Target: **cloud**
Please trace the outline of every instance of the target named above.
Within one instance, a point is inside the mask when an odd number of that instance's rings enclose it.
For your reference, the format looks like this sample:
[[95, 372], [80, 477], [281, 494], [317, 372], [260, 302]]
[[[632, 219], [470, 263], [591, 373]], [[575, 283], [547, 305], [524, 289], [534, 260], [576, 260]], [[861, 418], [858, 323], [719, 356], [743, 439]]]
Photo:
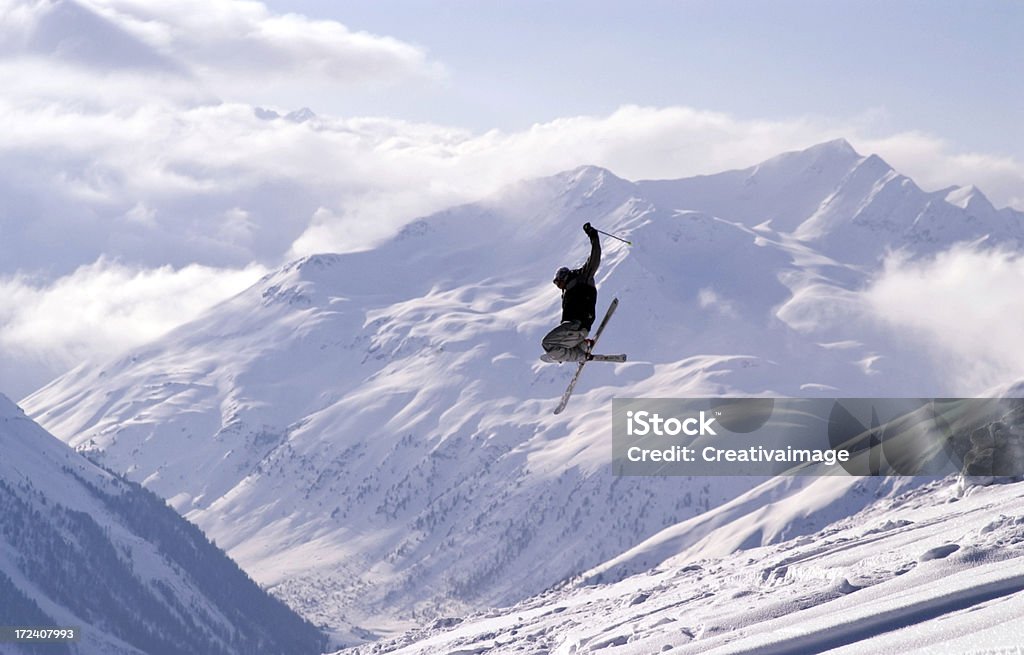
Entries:
[[929, 259], [911, 262], [897, 256], [888, 260], [882, 273], [873, 284], [860, 295], [863, 305], [874, 319], [910, 340], [916, 340], [932, 353], [933, 359], [960, 393], [975, 394], [993, 386], [1024, 377], [1024, 325], [1019, 318], [1024, 315], [1024, 254], [999, 250], [978, 250], [963, 244]]
[[351, 30], [337, 21], [316, 20], [297, 14], [275, 14], [260, 2], [227, 0], [0, 0], [0, 56], [34, 59], [111, 74], [145, 71], [184, 77], [208, 87], [224, 98], [243, 91], [257, 77], [263, 90], [270, 84], [391, 84], [418, 78], [437, 78], [445, 74], [442, 66], [429, 60], [423, 49], [390, 37]]
[[800, 149], [841, 136], [861, 145], [862, 154], [877, 153], [899, 164], [901, 170], [930, 188], [974, 184], [991, 193], [996, 206], [1012, 204], [1024, 193], [1024, 167], [1011, 159], [958, 153], [946, 141], [917, 134], [894, 135], [882, 140], [859, 136], [867, 131], [863, 122], [803, 118], [775, 121], [741, 120], [726, 114], [683, 107], [660, 108], [625, 106], [607, 116], [584, 116], [559, 119], [516, 132], [492, 131], [477, 135], [450, 128], [385, 121], [334, 123], [335, 128], [359, 135], [347, 144], [356, 148], [345, 155], [344, 145], [334, 152], [342, 157], [358, 157], [359, 164], [350, 180], [366, 174], [366, 191], [356, 203], [334, 208], [333, 220], [317, 220], [296, 244], [295, 253], [309, 252], [309, 242], [315, 242], [320, 249], [351, 243], [355, 225], [370, 220], [378, 234], [425, 212], [494, 192], [502, 186], [520, 179], [548, 175], [586, 164], [603, 166], [628, 179], [676, 178], [746, 167], [785, 151]]
[[54, 0], [28, 3], [6, 2], [0, 22], [0, 42], [8, 54], [24, 54], [55, 58], [70, 64], [101, 69], [146, 69], [181, 72], [172, 58], [164, 55], [114, 21], [108, 20], [85, 4], [71, 0]]
[[111, 356], [124, 349], [150, 341], [182, 323], [191, 320], [216, 303], [241, 291], [257, 281], [267, 270], [255, 265], [240, 269], [218, 269], [196, 265], [176, 269], [168, 266], [152, 269], [142, 269], [102, 259], [49, 283], [21, 275], [0, 277], [0, 372], [0, 387], [17, 396], [84, 360]]
[[[237, 102], [184, 106], [171, 102], [127, 102], [113, 109], [7, 97], [0, 99], [0, 113], [11, 128], [0, 136], [0, 189], [8, 200], [0, 212], [0, 227], [16, 241], [51, 232], [75, 238], [52, 244], [50, 260], [64, 273], [104, 254], [148, 265], [200, 263], [236, 267], [254, 260], [275, 265], [283, 258], [313, 252], [354, 250], [368, 246], [417, 216], [481, 197], [519, 179], [548, 175], [584, 164], [602, 165], [629, 179], [679, 177], [748, 166], [773, 155], [844, 135], [858, 141], [854, 129], [823, 120], [751, 121], [689, 108], [624, 107], [611, 114], [560, 119], [514, 132], [490, 131], [479, 135], [454, 127], [379, 118], [312, 117], [300, 122]], [[924, 185], [975, 184], [985, 189], [989, 181], [1009, 195], [1024, 188], [1013, 161], [957, 154], [943, 142], [918, 135], [896, 135], [885, 140], [864, 142], [913, 177], [924, 176]], [[31, 267], [41, 248], [0, 245], [6, 271]]]

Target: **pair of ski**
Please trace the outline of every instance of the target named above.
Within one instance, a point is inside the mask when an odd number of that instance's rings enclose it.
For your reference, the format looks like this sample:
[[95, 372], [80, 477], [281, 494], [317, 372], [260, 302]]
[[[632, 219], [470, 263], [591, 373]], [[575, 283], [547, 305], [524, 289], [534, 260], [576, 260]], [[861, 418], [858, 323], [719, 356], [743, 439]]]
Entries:
[[[573, 392], [585, 364], [589, 361], [601, 361], [622, 362], [626, 361], [626, 355], [606, 355], [594, 354], [591, 359], [579, 362], [578, 367], [561, 399], [559, 404], [554, 411], [554, 414], [559, 414], [565, 409]], [[610, 318], [618, 306], [618, 299], [614, 297], [594, 336], [593, 342], [591, 346], [591, 350], [595, 347]]]

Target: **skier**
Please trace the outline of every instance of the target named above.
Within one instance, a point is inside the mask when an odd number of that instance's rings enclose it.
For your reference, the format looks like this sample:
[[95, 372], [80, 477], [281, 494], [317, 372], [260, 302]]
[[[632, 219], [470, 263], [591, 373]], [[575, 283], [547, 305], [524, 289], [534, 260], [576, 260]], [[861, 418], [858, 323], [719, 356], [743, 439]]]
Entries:
[[562, 292], [562, 312], [561, 323], [548, 333], [542, 340], [542, 346], [546, 353], [540, 358], [547, 362], [581, 362], [593, 359], [590, 350], [594, 342], [587, 337], [595, 319], [597, 295], [595, 276], [600, 263], [601, 253], [598, 231], [587, 222], [582, 226], [591, 243], [591, 253], [585, 264], [580, 268], [571, 270], [565, 266], [557, 269], [553, 282]]

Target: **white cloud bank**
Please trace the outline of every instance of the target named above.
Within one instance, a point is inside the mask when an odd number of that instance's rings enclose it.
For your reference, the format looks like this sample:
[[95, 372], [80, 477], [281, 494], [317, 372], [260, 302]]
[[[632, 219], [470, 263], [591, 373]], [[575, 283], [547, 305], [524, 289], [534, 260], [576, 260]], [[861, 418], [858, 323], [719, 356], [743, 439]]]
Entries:
[[95, 69], [101, 72], [141, 70], [179, 74], [216, 87], [222, 92], [236, 84], [252, 85], [254, 73], [262, 86], [273, 80], [300, 78], [306, 82], [363, 83], [376, 84], [444, 73], [439, 65], [430, 63], [422, 49], [393, 38], [351, 30], [336, 21], [311, 19], [297, 14], [274, 14], [260, 2], [229, 0], [1, 0], [0, 5], [0, 53], [10, 56], [41, 57], [67, 65]]
[[[176, 269], [169, 266], [143, 269], [101, 259], [53, 281], [45, 282], [21, 275], [0, 278], [0, 388], [11, 387], [29, 391], [25, 386], [28, 379], [36, 385], [47, 381], [50, 372], [64, 370], [83, 360], [112, 356], [124, 349], [145, 343], [194, 318], [218, 302], [243, 290], [257, 281], [267, 270], [256, 265], [237, 270], [218, 269], [197, 265]], [[24, 363], [34, 364], [32, 369], [24, 370]]]
[[[272, 264], [289, 255], [359, 249], [388, 234], [412, 218], [485, 195], [519, 179], [551, 174], [583, 164], [602, 165], [630, 179], [686, 176], [751, 165], [761, 159], [843, 135], [869, 145], [877, 144], [827, 121], [744, 121], [722, 114], [686, 108], [623, 107], [609, 116], [562, 119], [517, 132], [493, 131], [478, 135], [457, 128], [384, 119], [315, 117], [300, 123], [285, 118], [261, 119], [249, 104], [222, 104], [191, 107], [149, 104], [94, 111], [55, 103], [41, 106], [3, 97], [0, 113], [14, 129], [0, 135], [0, 187], [11, 201], [0, 213], [0, 228], [25, 239], [51, 230], [75, 237], [74, 246], [54, 244], [52, 261], [67, 268], [87, 263], [104, 254], [154, 265], [199, 262], [216, 266], [236, 266], [255, 260]], [[912, 177], [927, 179], [926, 189], [966, 182], [1003, 189], [1007, 200], [1024, 184], [1024, 170], [1013, 161], [960, 156], [940, 141], [919, 136], [912, 140], [893, 139], [892, 155]], [[32, 267], [39, 247], [12, 253], [5, 266]], [[873, 149], [888, 157], [886, 141]]]
[[779, 308], [776, 317], [825, 348], [857, 349], [866, 344], [876, 356], [862, 360], [867, 365], [891, 352], [900, 353], [899, 369], [885, 372], [917, 380], [920, 388], [945, 390], [941, 393], [967, 397], [986, 395], [1013, 382], [1024, 380], [1024, 298], [1024, 253], [962, 243], [936, 255], [914, 260], [899, 252], [892, 254], [863, 289], [848, 289], [816, 278], [794, 288], [793, 297]]
[[1024, 293], [1024, 255], [1012, 252], [974, 249], [966, 245], [960, 245], [931, 259], [909, 262], [899, 258], [889, 259], [881, 276], [860, 296], [870, 314], [889, 328], [925, 345], [958, 393], [970, 395], [982, 393], [991, 387], [1024, 378]]

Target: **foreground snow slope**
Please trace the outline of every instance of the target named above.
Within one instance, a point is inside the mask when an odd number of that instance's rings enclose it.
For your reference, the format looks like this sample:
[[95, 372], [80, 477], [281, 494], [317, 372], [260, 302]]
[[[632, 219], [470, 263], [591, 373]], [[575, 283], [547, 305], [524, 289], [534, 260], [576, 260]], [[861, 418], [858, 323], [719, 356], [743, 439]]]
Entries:
[[927, 478], [907, 477], [865, 478], [826, 475], [822, 476], [778, 476], [705, 513], [664, 529], [614, 558], [595, 567], [581, 576], [581, 580], [588, 582], [612, 582], [653, 568], [668, 560], [683, 560], [694, 557], [725, 556], [739, 550], [789, 539], [795, 535], [810, 534], [834, 522], [853, 515], [875, 500], [916, 487], [927, 482]]
[[510, 608], [467, 617], [451, 617], [400, 638], [344, 651], [347, 655], [435, 653], [527, 653], [627, 655], [662, 652], [720, 655], [799, 655], [822, 652], [850, 655], [885, 653], [960, 654], [999, 648], [1015, 648], [1024, 642], [1024, 627], [1019, 620], [1024, 610], [1024, 483], [971, 488], [963, 498], [954, 493], [954, 485], [949, 480], [929, 483], [898, 496], [877, 500], [863, 510], [812, 534], [723, 556], [707, 557], [695, 552], [614, 584], [573, 587], [548, 592]]
[[[514, 602], [617, 557], [656, 533], [748, 491], [757, 481], [740, 478], [613, 478], [610, 474], [610, 401], [614, 396], [808, 395], [943, 395], [956, 391], [931, 369], [930, 359], [856, 311], [854, 297], [892, 243], [923, 253], [950, 244], [916, 237], [924, 216], [953, 217], [965, 236], [1013, 243], [1016, 228], [1003, 225], [1004, 214], [965, 200], [962, 207], [911, 186], [883, 163], [837, 142], [781, 156], [747, 171], [666, 183], [632, 183], [592, 166], [513, 186], [496, 196], [411, 223], [399, 236], [366, 253], [313, 256], [285, 267], [190, 324], [112, 362], [82, 366], [23, 401], [33, 417], [70, 444], [164, 497], [210, 535], [256, 578], [310, 618], [352, 635], [388, 631], [441, 613]], [[548, 276], [560, 265], [582, 262], [588, 249], [580, 227], [586, 220], [633, 240], [632, 249], [607, 238], [600, 275], [600, 312], [615, 295], [623, 302], [602, 340], [603, 351], [630, 353], [629, 363], [589, 367], [566, 413], [550, 415], [574, 367], [540, 364], [539, 339], [558, 321], [558, 295]], [[831, 229], [862, 245], [854, 262], [821, 253]], [[806, 521], [783, 531], [763, 531], [764, 543], [821, 525]], [[807, 224], [820, 227], [804, 241], [794, 235]], [[865, 208], [841, 221], [844, 206]]]
[[[0, 623], [6, 626], [75, 627], [80, 631], [80, 641], [63, 644], [45, 644], [30, 652], [130, 654], [153, 653], [299, 653], [310, 655], [325, 645], [320, 633], [262, 590], [229, 559], [157, 497], [96, 467], [31, 421], [5, 397], [0, 395], [0, 556]], [[12, 643], [0, 643], [0, 652], [15, 652]]]

